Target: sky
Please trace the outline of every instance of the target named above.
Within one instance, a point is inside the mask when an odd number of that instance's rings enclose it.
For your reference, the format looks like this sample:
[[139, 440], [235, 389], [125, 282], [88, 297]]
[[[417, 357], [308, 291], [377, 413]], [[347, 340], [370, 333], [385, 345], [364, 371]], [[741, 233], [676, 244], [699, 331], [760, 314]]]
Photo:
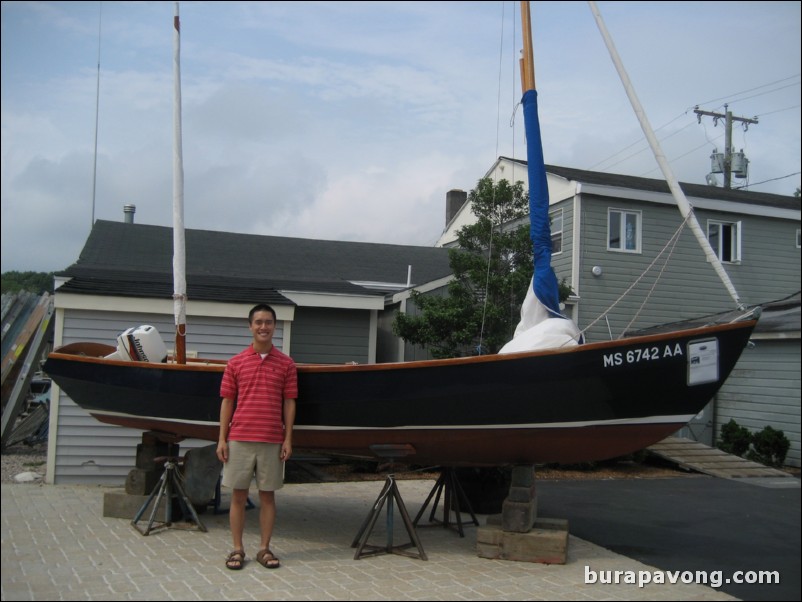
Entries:
[[[499, 156], [525, 158], [517, 60], [521, 46], [519, 7], [513, 2], [179, 2], [185, 228], [304, 238], [432, 246], [445, 228], [445, 194], [452, 189], [471, 190]], [[124, 221], [123, 205], [136, 205], [135, 222], [171, 227], [173, 210], [174, 2], [2, 2], [2, 195], [2, 271], [61, 271], [77, 261], [94, 219]], [[693, 108], [759, 119], [745, 131], [736, 121], [732, 145], [749, 159], [749, 177], [732, 182], [758, 192], [791, 195], [800, 184], [800, 2], [603, 2], [597, 4], [647, 115], [679, 180], [704, 185], [714, 150], [724, 151], [724, 123], [696, 115]], [[586, 2], [532, 2], [535, 67], [546, 164], [662, 179]]]

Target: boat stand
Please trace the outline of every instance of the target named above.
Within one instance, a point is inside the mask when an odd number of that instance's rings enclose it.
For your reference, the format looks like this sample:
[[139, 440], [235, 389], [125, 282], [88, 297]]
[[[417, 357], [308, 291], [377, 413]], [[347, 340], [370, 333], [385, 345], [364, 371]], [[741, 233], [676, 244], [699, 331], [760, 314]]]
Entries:
[[[200, 520], [193, 506], [182, 487], [176, 467], [182, 462], [182, 458], [172, 457], [154, 458], [155, 462], [164, 462], [164, 471], [158, 483], [146, 501], [137, 513], [130, 524], [142, 534], [146, 536], [159, 529], [173, 528], [177, 529], [207, 531], [206, 527]], [[172, 504], [173, 496], [177, 499], [184, 517], [191, 517], [196, 525], [179, 525], [172, 522]], [[152, 502], [153, 505], [147, 526], [144, 530], [137, 524], [145, 513]], [[156, 521], [155, 516], [163, 500], [164, 502], [165, 521]]]
[[[396, 554], [423, 560], [428, 559], [423, 549], [412, 522], [401, 497], [393, 474], [388, 474], [381, 492], [359, 531], [351, 546], [357, 548], [354, 556], [355, 560], [368, 556], [383, 554]], [[386, 546], [379, 546], [367, 544], [367, 540], [371, 533], [385, 503], [387, 504], [386, 517]], [[396, 502], [407, 532], [412, 540], [408, 543], [397, 546], [393, 546], [393, 530], [394, 526], [393, 507]], [[411, 547], [417, 547], [417, 553], [406, 551]]]
[[[429, 518], [429, 523], [438, 523], [447, 528], [455, 526], [460, 537], [464, 537], [462, 514], [462, 507], [469, 514], [474, 525], [479, 527], [479, 522], [476, 517], [471, 505], [459, 481], [454, 468], [450, 467], [443, 468], [439, 477], [413, 522], [416, 527], [433, 497], [435, 498]], [[434, 518], [442, 494], [444, 494], [443, 501], [443, 521]], [[454, 511], [456, 524], [452, 525], [450, 521], [450, 511]]]
[[[384, 485], [370, 512], [363, 523], [351, 546], [357, 548], [353, 559], [357, 560], [362, 557], [383, 554], [396, 554], [424, 560], [428, 560], [416, 532], [415, 526], [411, 520], [401, 497], [392, 469], [394, 464], [398, 459], [415, 453], [414, 447], [409, 444], [375, 444], [370, 446], [372, 453], [381, 458], [387, 459], [390, 471], [387, 475]], [[367, 541], [375, 525], [384, 504], [387, 503], [386, 518], [386, 546], [368, 545]], [[411, 542], [398, 546], [393, 546], [394, 508], [397, 503], [405, 528], [410, 537]], [[406, 551], [411, 547], [417, 547], [417, 553]]]

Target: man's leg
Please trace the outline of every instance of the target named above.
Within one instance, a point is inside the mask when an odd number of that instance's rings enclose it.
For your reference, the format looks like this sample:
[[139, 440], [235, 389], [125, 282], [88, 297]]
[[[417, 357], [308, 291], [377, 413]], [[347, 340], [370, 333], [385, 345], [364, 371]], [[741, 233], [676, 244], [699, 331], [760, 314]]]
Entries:
[[234, 549], [243, 550], [243, 538], [245, 519], [245, 509], [248, 496], [248, 489], [233, 489], [232, 494], [229, 515], [233, 545]]
[[267, 568], [274, 569], [280, 566], [279, 558], [270, 550], [270, 543], [276, 516], [275, 493], [271, 491], [260, 490], [260, 519], [261, 541], [260, 549], [256, 558], [258, 562]]
[[276, 512], [275, 491], [283, 486], [283, 465], [280, 459], [281, 444], [265, 444], [258, 455], [256, 471], [256, 480], [259, 491], [260, 507], [260, 534], [261, 540], [260, 549], [257, 555], [257, 561], [267, 568], [278, 568], [279, 560], [270, 550], [270, 545], [276, 518]]
[[226, 565], [230, 568], [239, 568], [242, 566], [245, 554], [244, 553], [243, 537], [245, 520], [245, 509], [248, 496], [248, 489], [233, 489], [231, 499], [229, 513], [230, 527], [234, 551], [242, 551], [243, 553], [240, 559], [229, 557]]
[[260, 506], [260, 520], [261, 542], [260, 549], [269, 549], [270, 542], [275, 522], [276, 516], [275, 491], [263, 491], [259, 490]]

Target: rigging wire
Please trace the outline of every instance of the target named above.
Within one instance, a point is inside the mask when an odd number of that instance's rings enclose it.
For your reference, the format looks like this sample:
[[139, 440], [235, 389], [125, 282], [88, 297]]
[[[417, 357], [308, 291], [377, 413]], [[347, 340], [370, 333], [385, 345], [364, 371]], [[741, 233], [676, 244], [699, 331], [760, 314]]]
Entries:
[[[497, 96], [496, 141], [493, 163], [498, 159], [499, 155], [500, 142], [502, 93], [502, 78], [504, 55], [503, 51], [505, 34], [504, 26], [505, 4], [502, 1], [501, 25], [499, 47], [498, 89]], [[487, 257], [487, 261], [482, 308], [482, 314], [479, 341], [477, 352], [480, 356], [483, 352], [483, 342], [489, 296], [489, 284], [491, 272], [493, 250], [494, 230], [493, 220], [491, 218]], [[494, 170], [492, 205], [495, 209], [495, 202], [497, 171]], [[512, 13], [513, 25], [513, 32], [515, 31], [515, 13], [513, 9]], [[515, 45], [515, 36], [513, 33], [512, 40], [513, 49]], [[513, 157], [514, 155], [514, 127], [513, 129]], [[515, 85], [515, 78], [513, 72], [513, 89]]]
[[[664, 261], [661, 269], [650, 291], [649, 296], [650, 296], [661, 277], [683, 230], [689, 223], [692, 213], [689, 213], [663, 247], [656, 255], [652, 261], [632, 283], [613, 303], [586, 326], [580, 333], [583, 337], [601, 318], [607, 319], [608, 314], [641, 282], [654, 267], [663, 255], [668, 251], [668, 255]], [[619, 338], [623, 337], [625, 330]], [[608, 320], [608, 329], [610, 328]], [[627, 327], [631, 326], [632, 322]]]

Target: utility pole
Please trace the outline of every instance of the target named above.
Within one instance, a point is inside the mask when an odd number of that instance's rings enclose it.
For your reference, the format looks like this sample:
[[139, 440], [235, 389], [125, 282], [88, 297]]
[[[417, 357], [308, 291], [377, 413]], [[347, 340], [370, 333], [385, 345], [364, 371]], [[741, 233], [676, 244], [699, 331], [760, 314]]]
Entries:
[[724, 104], [725, 114], [701, 110], [697, 105], [694, 110], [697, 115], [698, 122], [701, 123], [701, 118], [703, 115], [713, 117], [715, 127], [720, 119], [725, 119], [725, 147], [723, 171], [724, 175], [724, 188], [731, 189], [732, 163], [732, 125], [733, 121], [738, 121], [745, 124], [745, 130], [748, 129], [748, 124], [758, 124], [758, 117], [752, 118], [734, 117], [728, 109], [728, 105]]

